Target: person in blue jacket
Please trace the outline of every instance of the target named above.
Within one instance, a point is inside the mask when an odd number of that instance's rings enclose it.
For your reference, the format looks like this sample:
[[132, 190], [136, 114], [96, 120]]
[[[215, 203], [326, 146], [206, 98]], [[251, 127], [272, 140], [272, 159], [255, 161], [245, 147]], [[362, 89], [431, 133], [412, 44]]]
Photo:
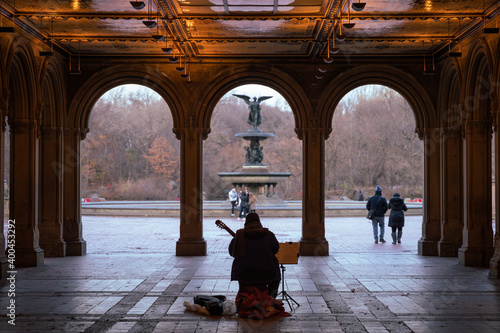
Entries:
[[[373, 209], [373, 215], [371, 221], [372, 221], [374, 240], [375, 238], [375, 244], [381, 243], [385, 243], [384, 237], [385, 227], [385, 213], [387, 212], [388, 208], [387, 200], [382, 196], [382, 190], [380, 186], [376, 185], [375, 191], [375, 195], [370, 197], [367, 202], [366, 207], [367, 211]], [[380, 234], [377, 232], [380, 227]]]

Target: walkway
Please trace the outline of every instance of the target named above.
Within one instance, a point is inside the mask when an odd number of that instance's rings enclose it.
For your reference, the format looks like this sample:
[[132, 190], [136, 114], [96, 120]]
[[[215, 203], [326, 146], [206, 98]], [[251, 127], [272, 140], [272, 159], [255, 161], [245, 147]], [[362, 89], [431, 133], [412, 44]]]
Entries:
[[[331, 256], [325, 257], [300, 257], [298, 265], [288, 265], [285, 272], [286, 290], [300, 305], [289, 318], [254, 321], [233, 316], [211, 317], [185, 311], [183, 304], [197, 294], [222, 294], [234, 300], [238, 285], [228, 279], [232, 260], [225, 252], [231, 236], [214, 226], [213, 220], [206, 220], [204, 233], [208, 246], [208, 255], [204, 257], [175, 257], [175, 243], [178, 238], [178, 219], [167, 218], [84, 217], [84, 237], [88, 244], [88, 255], [81, 257], [47, 258], [43, 267], [18, 269], [15, 284], [15, 297], [7, 297], [9, 286], [3, 287], [0, 307], [3, 311], [0, 332], [291, 332], [500, 332], [500, 281], [487, 279], [488, 268], [473, 268], [460, 266], [455, 258], [422, 257], [417, 255], [417, 242], [421, 234], [421, 217], [410, 216], [407, 220], [402, 245], [373, 244], [370, 222], [363, 218], [328, 218], [326, 224]], [[263, 220], [264, 225], [274, 231], [280, 241], [296, 241], [300, 238], [301, 218], [273, 218]], [[9, 300], [15, 300], [15, 326], [8, 325], [7, 308]], [[225, 223], [234, 230], [242, 226], [242, 222], [226, 217]]]

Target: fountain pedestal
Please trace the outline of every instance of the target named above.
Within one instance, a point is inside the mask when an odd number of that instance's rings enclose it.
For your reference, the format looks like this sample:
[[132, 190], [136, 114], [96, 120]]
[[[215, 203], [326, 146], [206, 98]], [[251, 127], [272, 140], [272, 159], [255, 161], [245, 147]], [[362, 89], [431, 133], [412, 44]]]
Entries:
[[263, 133], [259, 128], [254, 128], [244, 133], [239, 133], [234, 136], [239, 137], [251, 142], [249, 147], [245, 147], [246, 151], [246, 161], [239, 172], [222, 172], [217, 174], [224, 180], [231, 182], [234, 187], [239, 188], [247, 189], [255, 195], [257, 199], [257, 207], [282, 206], [286, 206], [286, 203], [278, 197], [276, 189], [277, 184], [285, 181], [293, 174], [285, 172], [269, 172], [267, 167], [263, 162], [263, 148], [259, 142], [269, 138], [273, 138], [275, 134], [269, 133]]

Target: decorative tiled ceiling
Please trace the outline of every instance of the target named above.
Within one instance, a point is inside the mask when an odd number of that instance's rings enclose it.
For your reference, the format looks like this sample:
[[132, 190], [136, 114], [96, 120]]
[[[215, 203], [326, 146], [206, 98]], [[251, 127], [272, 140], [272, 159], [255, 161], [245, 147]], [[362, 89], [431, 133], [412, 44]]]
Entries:
[[[343, 41], [336, 40], [335, 46], [340, 49], [339, 54], [368, 56], [389, 55], [410, 55], [437, 52], [457, 43], [471, 33], [483, 27], [485, 21], [494, 25], [500, 10], [500, 0], [351, 0], [317, 0], [144, 0], [144, 8], [137, 10], [131, 6], [139, 1], [119, 0], [18, 0], [0, 1], [1, 20], [2, 27], [10, 27], [14, 16], [16, 29], [23, 29], [40, 40], [41, 48], [46, 50], [52, 47], [59, 52], [76, 54], [120, 56], [165, 56], [161, 48], [172, 47], [191, 58], [294, 57], [325, 57], [329, 48], [333, 48], [334, 36], [341, 34]], [[367, 3], [362, 11], [356, 11], [352, 7], [361, 2]], [[156, 41], [151, 35], [167, 35], [167, 40]], [[157, 27], [149, 28], [142, 21], [158, 22]], [[346, 23], [353, 23], [355, 27], [347, 28]]]

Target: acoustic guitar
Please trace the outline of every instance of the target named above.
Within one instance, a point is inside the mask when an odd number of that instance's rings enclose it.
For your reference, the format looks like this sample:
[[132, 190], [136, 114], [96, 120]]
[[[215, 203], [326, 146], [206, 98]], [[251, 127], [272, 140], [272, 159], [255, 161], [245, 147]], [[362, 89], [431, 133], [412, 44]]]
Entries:
[[236, 236], [235, 232], [230, 229], [225, 223], [220, 220], [216, 220], [215, 223], [218, 227], [227, 231], [228, 233], [234, 237]]

